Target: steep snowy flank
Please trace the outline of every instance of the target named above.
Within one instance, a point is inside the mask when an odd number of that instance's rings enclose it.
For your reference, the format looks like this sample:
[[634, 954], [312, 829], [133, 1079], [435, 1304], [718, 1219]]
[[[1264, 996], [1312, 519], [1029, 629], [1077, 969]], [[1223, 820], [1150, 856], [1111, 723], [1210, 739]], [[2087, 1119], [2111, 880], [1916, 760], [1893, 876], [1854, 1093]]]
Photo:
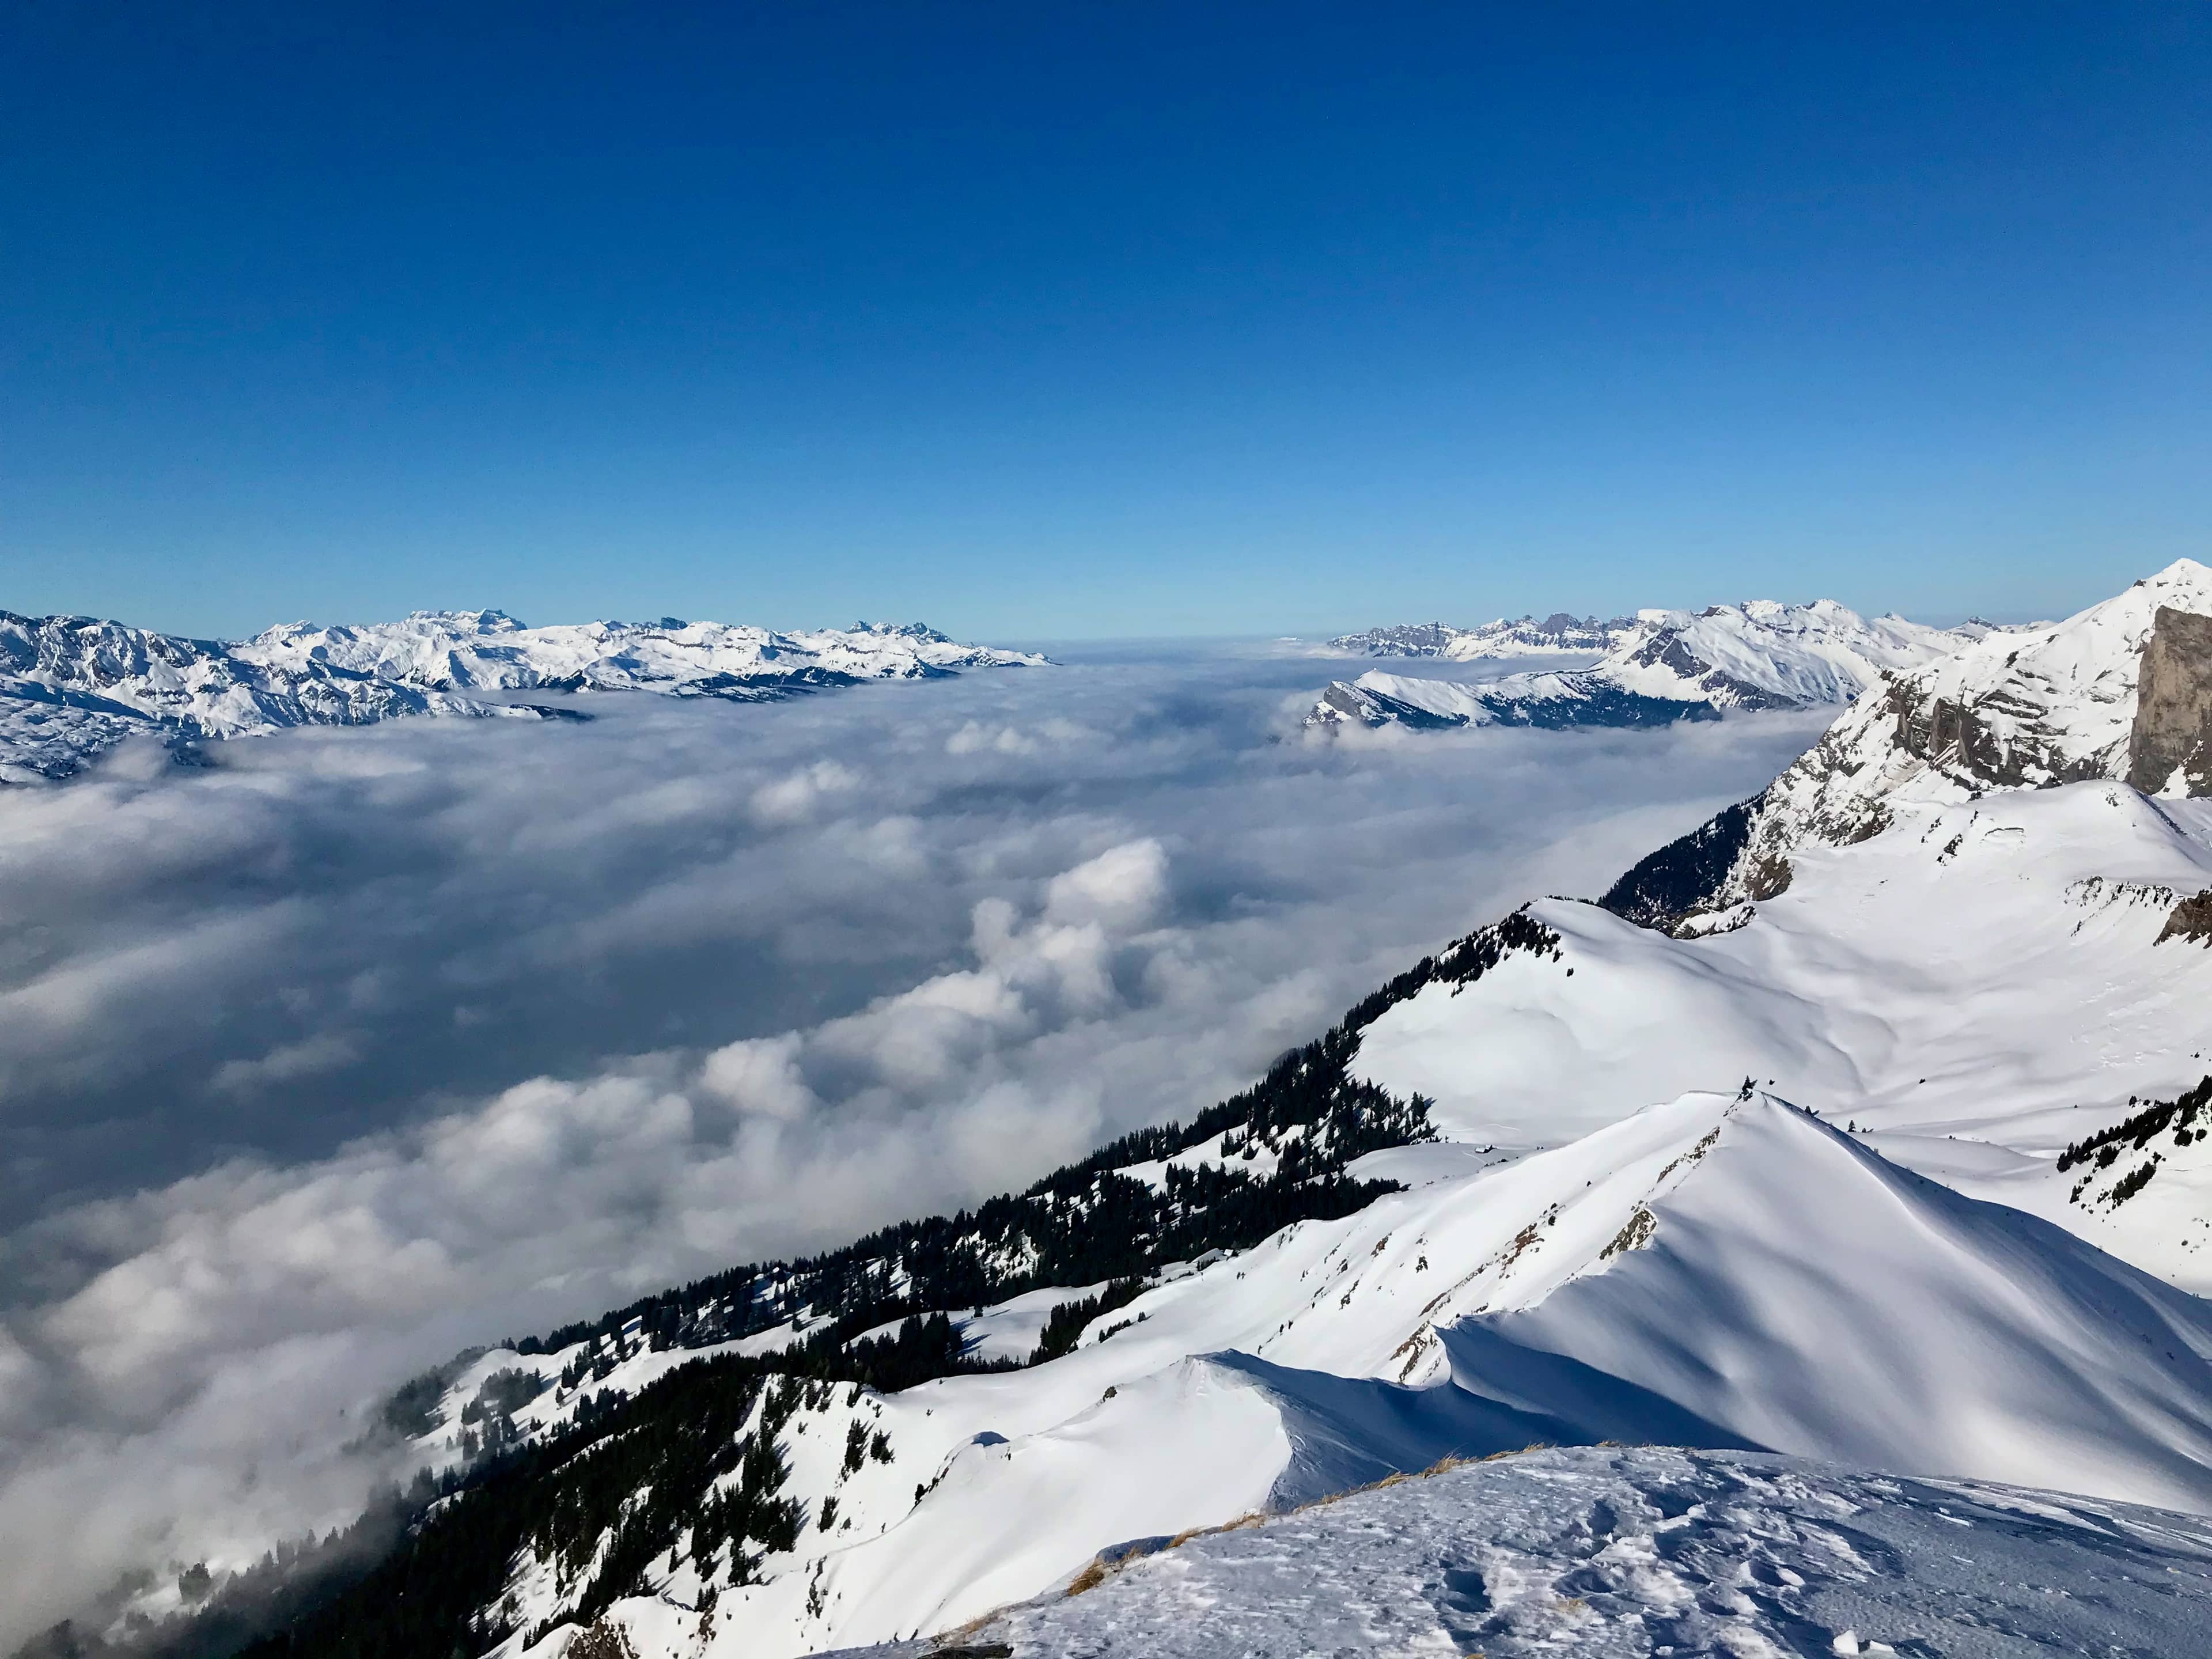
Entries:
[[858, 624], [854, 629], [787, 634], [714, 623], [592, 624], [532, 629], [498, 612], [418, 612], [399, 623], [349, 628], [288, 624], [234, 645], [181, 638], [82, 617], [0, 616], [0, 782], [65, 777], [127, 737], [144, 732], [173, 742], [227, 738], [304, 725], [356, 725], [408, 715], [538, 718], [573, 710], [488, 699], [458, 693], [640, 690], [753, 702], [871, 679], [929, 678], [975, 667], [1041, 665], [1043, 658], [955, 643], [925, 628]]
[[1792, 708], [1850, 702], [1885, 671], [1915, 666], [1997, 631], [1978, 622], [1942, 630], [1890, 616], [1869, 621], [1830, 600], [1803, 605], [1756, 601], [1691, 612], [1646, 610], [1617, 635], [1602, 660], [1587, 670], [1515, 675], [1479, 684], [1462, 685], [1374, 672], [1328, 687], [1304, 723], [1312, 729], [1401, 724], [1419, 727], [1489, 724], [1639, 726], [1714, 717], [1725, 710]]
[[2212, 1523], [2195, 1516], [1986, 1484], [1888, 1479], [1771, 1456], [1635, 1449], [1547, 1449], [1442, 1470], [1310, 1510], [1194, 1537], [1170, 1548], [1152, 1539], [1102, 1566], [1100, 1581], [1077, 1595], [1049, 1595], [989, 1619], [951, 1644], [904, 1644], [865, 1650], [875, 1659], [1013, 1653], [1032, 1659], [1127, 1653], [1170, 1659], [1304, 1659], [1312, 1654], [1662, 1655], [1969, 1655], [2028, 1659], [2060, 1653], [2179, 1656], [2201, 1650], [2212, 1608]]
[[[1652, 1095], [1756, 1080], [1838, 1122], [1858, 1124], [1888, 1156], [1955, 1186], [2039, 1213], [2177, 1283], [2212, 1291], [2212, 1146], [2160, 1131], [2157, 1172], [2113, 1203], [2102, 1180], [2072, 1197], [2081, 1172], [2059, 1167], [2064, 1148], [2159, 1100], [2174, 1100], [2212, 1072], [2212, 949], [2190, 933], [2186, 906], [2212, 886], [2212, 802], [2151, 802], [2123, 784], [2083, 783], [2046, 791], [2000, 791], [1949, 805], [1898, 798], [1886, 832], [1846, 847], [1808, 844], [1786, 893], [1721, 913], [1673, 938], [1578, 901], [1540, 901], [1528, 915], [1559, 939], [1557, 957], [1516, 955], [1458, 995], [1429, 986], [1367, 1026], [1354, 1073], [1389, 1089], [1429, 1095], [1441, 1133], [1511, 1146], [1555, 1145], [1634, 1111]], [[2132, 1174], [2148, 1153], [2133, 1149], [2112, 1175]]]
[[1621, 617], [1607, 621], [1559, 612], [1544, 618], [1499, 619], [1474, 629], [1461, 629], [1438, 623], [1390, 626], [1338, 636], [1328, 641], [1333, 652], [1376, 657], [1424, 658], [1462, 661], [1545, 655], [1598, 654], [1609, 651], [1637, 627], [1634, 618]]
[[[1880, 833], [1905, 801], [1962, 802], [1990, 789], [2045, 788], [2090, 778], [2124, 779], [2143, 791], [2175, 798], [2212, 793], [2212, 568], [2184, 559], [2118, 595], [2056, 624], [1993, 633], [1917, 670], [1884, 674], [1803, 757], [1769, 787], [1742, 825], [1737, 851], [1720, 880], [1700, 891], [1686, 891], [1643, 919], [1662, 923], [1770, 896], [1788, 887], [1797, 848], [1812, 844], [1844, 845]], [[2152, 695], [2138, 699], [2138, 678], [2148, 680]]]
[[[857, 1386], [730, 1382], [732, 1451], [679, 1435], [630, 1476], [653, 1505], [602, 1531], [546, 1524], [485, 1601], [505, 1652], [554, 1656], [575, 1626], [611, 1620], [638, 1655], [790, 1654], [943, 1630], [1073, 1580], [1103, 1548], [1295, 1506], [1448, 1456], [1607, 1440], [1783, 1450], [1894, 1470], [2059, 1486], [2126, 1500], [2212, 1508], [2212, 1309], [2026, 1215], [1966, 1199], [1893, 1167], [1829, 1127], [1769, 1097], [1705, 1095], [1650, 1109], [1568, 1146], [1471, 1175], [1448, 1147], [1388, 1155], [1433, 1160], [1437, 1179], [1160, 1282], [1084, 1333], [1072, 1353], [1027, 1370], [944, 1377], [886, 1396]], [[671, 1418], [649, 1388], [605, 1420], [607, 1455], [637, 1456]], [[507, 1495], [523, 1513], [564, 1513], [551, 1493], [589, 1479], [580, 1463], [543, 1496]], [[690, 1478], [707, 1480], [706, 1497], [660, 1503]]]

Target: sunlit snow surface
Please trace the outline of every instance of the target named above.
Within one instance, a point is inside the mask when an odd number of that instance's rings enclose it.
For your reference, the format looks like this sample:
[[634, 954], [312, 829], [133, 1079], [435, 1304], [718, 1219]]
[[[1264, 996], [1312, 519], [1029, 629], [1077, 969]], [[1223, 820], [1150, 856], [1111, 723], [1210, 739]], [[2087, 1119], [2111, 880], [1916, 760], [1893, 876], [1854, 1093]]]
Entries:
[[1562, 936], [1559, 959], [1516, 955], [1473, 986], [1432, 985], [1369, 1027], [1356, 1068], [1388, 1089], [1430, 1095], [1449, 1136], [1515, 1146], [1559, 1144], [1624, 1117], [1655, 1097], [1754, 1080], [1787, 1100], [1867, 1130], [1886, 1156], [1971, 1193], [2038, 1213], [2191, 1291], [2212, 1288], [2203, 1217], [2212, 1212], [2212, 1146], [2167, 1149], [2157, 1178], [2123, 1206], [2073, 1202], [2056, 1161], [2063, 1147], [2129, 1115], [2131, 1097], [2171, 1098], [2212, 1071], [2212, 949], [2159, 936], [2178, 898], [2212, 885], [2212, 802], [2151, 802], [2123, 785], [2094, 781], [1948, 801], [1933, 780], [1891, 797], [1892, 827], [1856, 846], [1801, 848], [1789, 890], [1744, 909], [1706, 937], [1673, 939], [1573, 900], [1540, 900], [1531, 913]]
[[[838, 1498], [838, 1525], [765, 1562], [763, 1583], [724, 1589], [702, 1622], [703, 1583], [690, 1559], [649, 1571], [647, 1591], [614, 1608], [641, 1659], [768, 1659], [951, 1629], [1073, 1579], [1102, 1547], [1283, 1510], [1443, 1458], [1600, 1442], [1755, 1449], [1935, 1477], [2002, 1480], [2212, 1512], [2212, 1309], [2044, 1222], [1966, 1198], [1885, 1163], [1830, 1126], [1770, 1098], [1699, 1095], [1653, 1108], [1562, 1147], [1469, 1174], [1455, 1147], [1431, 1147], [1437, 1176], [1336, 1222], [1310, 1222], [1154, 1289], [1090, 1328], [1074, 1353], [1023, 1372], [945, 1378], [884, 1399], [844, 1389], [788, 1437], [793, 1493]], [[560, 1659], [560, 1607], [549, 1565], [532, 1558], [510, 1585], [524, 1618], [501, 1658]], [[893, 1460], [841, 1475], [839, 1457], [853, 1423], [886, 1433]]]
[[951, 1638], [868, 1650], [879, 1658], [1009, 1648], [1020, 1659], [1351, 1654], [1534, 1656], [1908, 1654], [1947, 1659], [2052, 1653], [2176, 1656], [2206, 1652], [2212, 1611], [2212, 1520], [1990, 1485], [1882, 1478], [1771, 1455], [1591, 1448], [1544, 1450], [1469, 1465], [1136, 1556], [1105, 1582], [1076, 1596], [1053, 1593]]

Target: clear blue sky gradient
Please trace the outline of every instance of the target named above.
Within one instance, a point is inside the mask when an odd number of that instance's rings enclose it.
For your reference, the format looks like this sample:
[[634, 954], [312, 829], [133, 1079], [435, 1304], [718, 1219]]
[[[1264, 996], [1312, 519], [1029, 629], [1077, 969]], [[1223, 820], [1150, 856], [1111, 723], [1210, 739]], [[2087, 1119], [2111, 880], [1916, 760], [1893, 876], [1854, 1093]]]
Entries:
[[2212, 5], [1450, 5], [14, 6], [0, 41], [0, 606], [94, 612], [199, 635], [489, 604], [541, 621], [674, 613], [799, 624], [909, 617], [984, 638], [1312, 630], [1391, 620], [1818, 594], [1936, 617], [2061, 612], [2185, 553], [2212, 557]]

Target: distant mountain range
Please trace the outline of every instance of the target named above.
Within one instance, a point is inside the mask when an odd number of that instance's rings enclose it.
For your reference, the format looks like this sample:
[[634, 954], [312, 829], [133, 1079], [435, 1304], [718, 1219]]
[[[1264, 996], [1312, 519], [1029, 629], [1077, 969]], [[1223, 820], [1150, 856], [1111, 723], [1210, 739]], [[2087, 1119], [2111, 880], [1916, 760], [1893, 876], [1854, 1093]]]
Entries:
[[1332, 642], [1346, 647], [1363, 641], [1369, 654], [1468, 660], [1572, 649], [1566, 641], [1590, 641], [1603, 654], [1594, 665], [1565, 671], [1524, 672], [1473, 684], [1380, 671], [1333, 683], [1321, 694], [1304, 724], [1322, 732], [1348, 726], [1435, 728], [1488, 725], [1640, 727], [1717, 718], [1724, 712], [1847, 703], [1884, 672], [1914, 667], [2004, 629], [1976, 620], [1954, 629], [1938, 629], [1893, 616], [1869, 620], [1831, 600], [1798, 605], [1765, 601], [1713, 606], [1698, 612], [1645, 609], [1633, 618], [1603, 623], [1560, 616], [1462, 631], [1435, 625], [1376, 630]]
[[1624, 617], [1606, 621], [1561, 612], [1542, 618], [1500, 619], [1474, 629], [1462, 629], [1438, 623], [1389, 626], [1337, 636], [1327, 643], [1332, 652], [1378, 657], [1424, 658], [1463, 661], [1538, 655], [1600, 653], [1609, 650], [1637, 626], [1636, 617]]
[[624, 690], [749, 702], [777, 699], [870, 680], [933, 678], [981, 667], [1042, 665], [1040, 656], [958, 643], [924, 626], [856, 623], [852, 629], [791, 632], [667, 617], [649, 624], [604, 622], [531, 629], [501, 611], [416, 611], [400, 622], [351, 626], [281, 625], [240, 642], [195, 640], [86, 617], [0, 615], [0, 782], [65, 778], [130, 736], [147, 733], [176, 744], [312, 725], [361, 725], [402, 716], [582, 718], [573, 706], [515, 700], [514, 693], [570, 694]]

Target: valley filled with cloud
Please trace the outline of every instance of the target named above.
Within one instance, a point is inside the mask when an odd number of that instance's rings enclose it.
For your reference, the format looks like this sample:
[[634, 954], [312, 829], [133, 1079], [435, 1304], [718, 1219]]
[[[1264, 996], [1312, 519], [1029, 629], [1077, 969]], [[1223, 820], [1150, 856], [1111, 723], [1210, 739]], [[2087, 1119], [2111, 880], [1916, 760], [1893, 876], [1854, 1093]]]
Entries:
[[1636, 858], [1765, 783], [1824, 724], [1823, 714], [1753, 716], [1657, 731], [1380, 732], [1319, 743], [1298, 733], [1314, 665], [1243, 647], [1074, 651], [1062, 665], [750, 707], [621, 695], [581, 701], [590, 722], [404, 721], [210, 744], [198, 768], [131, 747], [71, 784], [0, 791], [0, 1639], [40, 1629], [121, 1575], [346, 1522], [383, 1467], [346, 1447], [395, 1382], [462, 1346], [523, 1334], [737, 1261], [837, 1244], [880, 1222], [957, 1206], [1025, 1181], [1121, 1131], [1210, 1105], [1412, 959], [1537, 893], [1595, 894]]

